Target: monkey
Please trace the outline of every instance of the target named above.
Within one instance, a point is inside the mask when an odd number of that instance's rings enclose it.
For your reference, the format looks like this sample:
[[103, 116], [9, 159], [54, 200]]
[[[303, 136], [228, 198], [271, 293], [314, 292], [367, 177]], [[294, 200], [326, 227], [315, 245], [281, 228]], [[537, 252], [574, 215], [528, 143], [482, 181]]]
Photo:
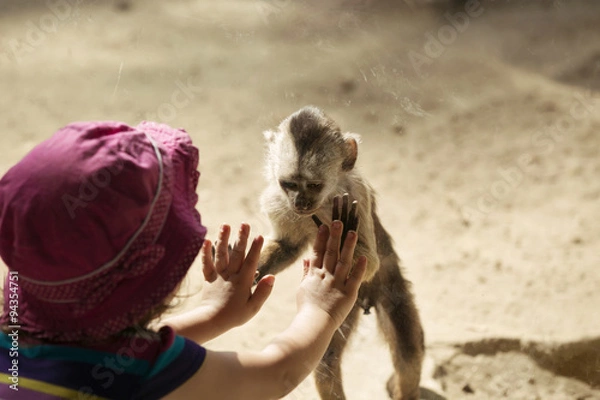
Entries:
[[[380, 329], [389, 346], [394, 366], [394, 372], [387, 382], [386, 388], [390, 398], [408, 400], [419, 399], [421, 368], [425, 350], [423, 330], [411, 290], [411, 283], [402, 276], [400, 259], [395, 251], [392, 238], [384, 228], [377, 213], [375, 191], [355, 167], [360, 139], [358, 134], [342, 132], [337, 123], [318, 108], [308, 105], [285, 118], [275, 130], [265, 130], [266, 150], [265, 173], [267, 184], [260, 197], [261, 210], [268, 216], [272, 229], [260, 257], [258, 271], [259, 277], [280, 272], [295, 262], [315, 238], [316, 232], [315, 222], [329, 224], [338, 217], [335, 210], [340, 206], [333, 201], [343, 195], [342, 215], [350, 207], [358, 222], [352, 227], [357, 229], [358, 237], [354, 259], [364, 255], [367, 259], [367, 270], [359, 292], [357, 303], [333, 338], [323, 358], [314, 373], [317, 389], [322, 400], [342, 400], [346, 398], [343, 390], [341, 372], [341, 358], [348, 339], [355, 328], [361, 309], [367, 314], [374, 307]], [[354, 200], [349, 206], [349, 198]]]

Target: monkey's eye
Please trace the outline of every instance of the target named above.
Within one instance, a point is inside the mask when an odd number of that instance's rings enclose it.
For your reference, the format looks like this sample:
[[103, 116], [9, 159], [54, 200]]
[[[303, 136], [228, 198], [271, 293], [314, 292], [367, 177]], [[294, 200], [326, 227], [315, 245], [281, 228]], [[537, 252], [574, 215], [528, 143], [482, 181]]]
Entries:
[[323, 188], [323, 184], [321, 183], [308, 183], [307, 186], [308, 189], [315, 190], [321, 190]]
[[290, 181], [282, 181], [284, 180], [280, 181], [280, 185], [283, 189], [288, 190], [296, 190], [298, 189], [298, 185], [294, 182]]

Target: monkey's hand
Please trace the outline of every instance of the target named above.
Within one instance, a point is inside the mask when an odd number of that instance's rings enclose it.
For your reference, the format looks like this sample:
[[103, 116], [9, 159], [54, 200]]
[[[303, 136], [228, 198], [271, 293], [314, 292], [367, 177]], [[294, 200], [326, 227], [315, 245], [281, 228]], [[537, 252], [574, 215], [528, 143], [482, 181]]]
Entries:
[[[358, 201], [356, 200], [352, 201], [349, 210], [349, 194], [345, 193], [342, 197], [340, 210], [340, 196], [335, 196], [333, 200], [332, 215], [332, 221], [339, 220], [343, 223], [343, 229], [340, 246], [340, 252], [342, 249], [348, 232], [352, 230], [356, 232], [358, 231], [359, 218], [357, 212]], [[324, 223], [315, 215], [311, 216], [318, 228]]]

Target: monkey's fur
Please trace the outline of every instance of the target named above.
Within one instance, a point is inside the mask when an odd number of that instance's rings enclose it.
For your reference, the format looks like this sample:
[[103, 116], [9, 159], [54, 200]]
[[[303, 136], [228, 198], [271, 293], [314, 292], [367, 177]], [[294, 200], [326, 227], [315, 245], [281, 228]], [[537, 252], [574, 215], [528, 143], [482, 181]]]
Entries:
[[355, 258], [365, 254], [368, 262], [365, 278], [359, 292], [359, 299], [340, 329], [335, 334], [323, 359], [315, 372], [316, 385], [322, 399], [345, 399], [342, 384], [340, 362], [345, 345], [356, 325], [361, 308], [367, 313], [371, 307], [375, 307], [379, 325], [391, 350], [395, 371], [388, 381], [387, 390], [392, 399], [418, 399], [421, 367], [424, 354], [424, 336], [418, 313], [410, 289], [410, 283], [401, 275], [400, 260], [393, 248], [392, 239], [383, 227], [376, 212], [374, 191], [354, 167], [357, 157], [358, 135], [341, 132], [337, 124], [316, 107], [305, 107], [283, 120], [276, 131], [265, 131], [267, 146], [266, 174], [268, 185], [261, 197], [261, 206], [270, 219], [273, 228], [272, 237], [267, 241], [259, 263], [259, 275], [274, 274], [284, 269], [296, 261], [314, 239], [318, 229], [310, 216], [314, 214], [325, 223], [330, 225], [333, 196], [349, 193], [351, 199], [358, 201], [359, 227]]

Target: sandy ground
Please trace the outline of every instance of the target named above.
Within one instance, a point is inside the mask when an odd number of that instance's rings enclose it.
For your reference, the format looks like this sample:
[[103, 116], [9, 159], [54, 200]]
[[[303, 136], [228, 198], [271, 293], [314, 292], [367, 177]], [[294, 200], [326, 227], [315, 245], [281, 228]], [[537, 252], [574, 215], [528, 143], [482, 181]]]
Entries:
[[[58, 128], [74, 120], [113, 119], [134, 123], [150, 118], [188, 129], [201, 152], [200, 210], [212, 238], [220, 223], [250, 222], [255, 234], [268, 234], [269, 223], [259, 212], [258, 197], [264, 187], [262, 132], [304, 104], [316, 104], [338, 120], [342, 128], [363, 135], [358, 164], [378, 192], [381, 214], [395, 241], [414, 291], [426, 332], [428, 359], [422, 383], [448, 399], [600, 399], [600, 66], [600, 3], [595, 1], [489, 1], [445, 15], [447, 5], [395, 4], [364, 0], [305, 2], [255, 0], [211, 2], [194, 0], [114, 2], [76, 0], [30, 1], [3, 0], [0, 4], [0, 174]], [[363, 317], [343, 362], [348, 399], [386, 399], [385, 382], [393, 367], [372, 315]], [[300, 269], [296, 265], [278, 276], [273, 296], [254, 320], [207, 345], [215, 349], [258, 349], [287, 325], [293, 314]], [[312, 378], [308, 378], [288, 399], [317, 399]], [[196, 293], [202, 285], [198, 262], [185, 285], [187, 293]], [[190, 295], [180, 308], [193, 307], [199, 296]]]

